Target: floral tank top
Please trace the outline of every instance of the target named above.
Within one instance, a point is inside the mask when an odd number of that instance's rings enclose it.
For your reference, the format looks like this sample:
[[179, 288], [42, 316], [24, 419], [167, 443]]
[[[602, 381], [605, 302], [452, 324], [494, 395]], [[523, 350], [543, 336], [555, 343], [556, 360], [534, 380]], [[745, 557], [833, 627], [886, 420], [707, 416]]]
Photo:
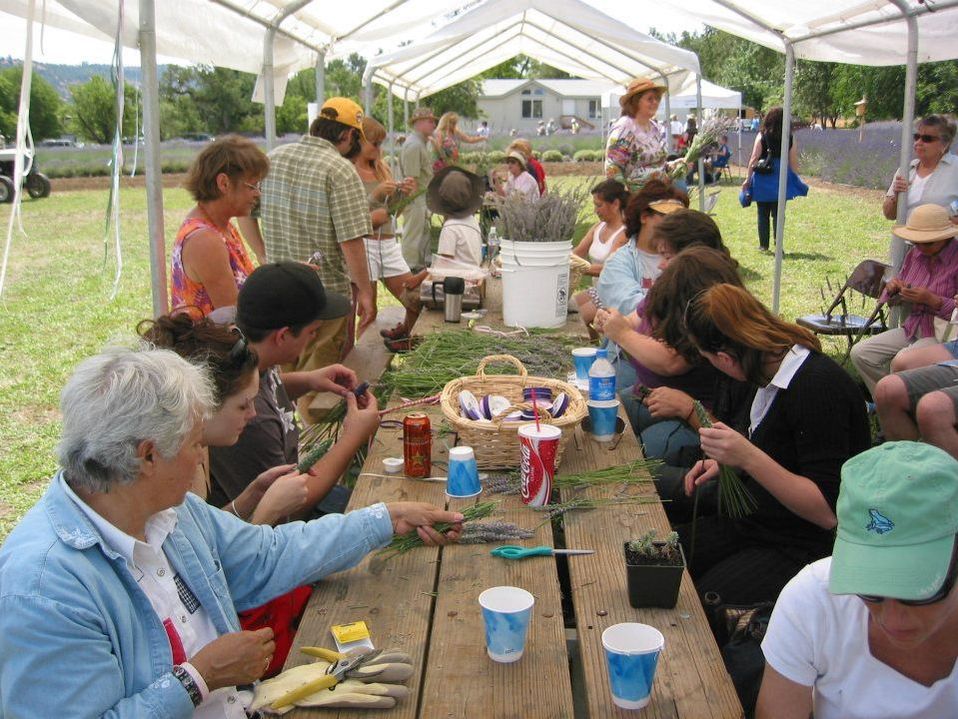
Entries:
[[459, 156], [459, 148], [457, 140], [454, 136], [437, 134], [436, 138], [437, 142], [434, 146], [435, 153], [437, 157], [433, 164], [433, 172], [436, 173], [446, 167], [457, 163]]
[[225, 234], [210, 221], [199, 217], [188, 217], [178, 230], [171, 256], [171, 304], [173, 308], [189, 305], [199, 308], [205, 316], [215, 309], [206, 290], [203, 285], [192, 280], [187, 274], [183, 266], [182, 253], [185, 242], [198, 230], [209, 229], [222, 239], [228, 251], [230, 268], [239, 289], [253, 271], [254, 267], [241, 238], [232, 223], [228, 226], [228, 234]]

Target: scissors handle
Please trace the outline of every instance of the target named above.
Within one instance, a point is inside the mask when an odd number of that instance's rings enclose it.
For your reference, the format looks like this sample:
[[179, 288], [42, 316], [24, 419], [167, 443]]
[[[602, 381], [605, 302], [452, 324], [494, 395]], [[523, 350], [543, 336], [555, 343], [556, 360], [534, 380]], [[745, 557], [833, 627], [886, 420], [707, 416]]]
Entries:
[[493, 549], [490, 553], [495, 556], [513, 560], [517, 560], [534, 556], [551, 556], [554, 548], [546, 546], [542, 546], [527, 548], [514, 545], [505, 545]]

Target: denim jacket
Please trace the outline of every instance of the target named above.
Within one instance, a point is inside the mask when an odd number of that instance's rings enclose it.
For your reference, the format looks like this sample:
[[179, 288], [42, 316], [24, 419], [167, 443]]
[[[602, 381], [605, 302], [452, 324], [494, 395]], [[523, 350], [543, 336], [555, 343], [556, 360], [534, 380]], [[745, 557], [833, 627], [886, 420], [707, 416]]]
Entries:
[[[165, 629], [121, 556], [106, 548], [100, 535], [66, 493], [62, 474], [57, 473], [44, 497], [30, 510], [0, 548], [0, 719], [92, 717], [143, 719], [177, 719], [193, 716], [193, 706], [185, 689], [172, 674], [172, 654]], [[162, 546], [172, 566], [195, 594], [221, 634], [240, 630], [236, 612], [257, 606], [296, 587], [357, 564], [370, 551], [387, 543], [393, 532], [386, 505], [379, 504], [344, 515], [328, 515], [309, 523], [297, 522], [275, 528], [248, 524], [190, 494], [176, 509], [177, 525]]]

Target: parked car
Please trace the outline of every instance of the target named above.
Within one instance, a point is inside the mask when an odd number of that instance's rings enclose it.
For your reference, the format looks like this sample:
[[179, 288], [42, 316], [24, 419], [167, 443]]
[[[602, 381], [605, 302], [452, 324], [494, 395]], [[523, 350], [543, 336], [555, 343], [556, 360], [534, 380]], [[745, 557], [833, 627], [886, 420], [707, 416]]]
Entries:
[[181, 139], [193, 142], [212, 142], [215, 138], [211, 134], [205, 133], [183, 133], [179, 139]]
[[60, 138], [48, 138], [40, 141], [39, 145], [43, 147], [82, 147], [84, 144], [72, 138], [62, 137]]
[[[15, 194], [15, 190], [13, 178], [16, 153], [15, 148], [0, 149], [0, 203], [8, 203], [13, 201]], [[38, 199], [48, 197], [51, 191], [50, 179], [40, 172], [36, 160], [28, 150], [27, 158], [32, 158], [30, 169], [23, 181], [23, 186], [31, 198]]]

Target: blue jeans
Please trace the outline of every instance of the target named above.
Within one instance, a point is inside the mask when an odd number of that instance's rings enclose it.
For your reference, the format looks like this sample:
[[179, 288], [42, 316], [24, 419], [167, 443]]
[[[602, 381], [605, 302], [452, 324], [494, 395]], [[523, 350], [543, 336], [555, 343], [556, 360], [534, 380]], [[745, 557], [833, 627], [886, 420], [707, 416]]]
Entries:
[[619, 395], [633, 429], [642, 442], [645, 457], [662, 459], [669, 465], [683, 466], [682, 456], [683, 450], [688, 454], [687, 447], [699, 447], [699, 433], [681, 420], [673, 419], [654, 419], [648, 409], [633, 393], [633, 386], [623, 390]]

